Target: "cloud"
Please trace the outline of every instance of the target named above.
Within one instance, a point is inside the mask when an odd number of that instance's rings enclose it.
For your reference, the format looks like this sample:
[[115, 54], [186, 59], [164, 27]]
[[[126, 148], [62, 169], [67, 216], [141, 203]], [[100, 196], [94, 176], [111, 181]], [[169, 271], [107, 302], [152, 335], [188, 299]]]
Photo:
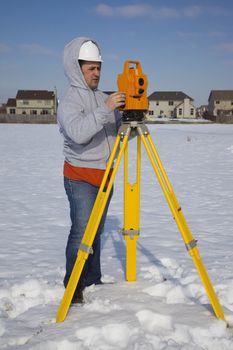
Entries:
[[209, 32], [208, 35], [209, 37], [218, 38], [223, 37], [225, 34], [223, 32], [215, 31], [211, 31], [213, 32]]
[[178, 37], [182, 38], [183, 39], [188, 39], [188, 40], [196, 38], [202, 37], [202, 33], [196, 32], [190, 32], [178, 31], [177, 33]]
[[151, 12], [150, 11], [151, 7], [147, 5], [133, 5], [115, 6], [111, 6], [104, 4], [100, 4], [98, 5], [97, 5], [95, 10], [98, 15], [109, 17], [115, 16], [128, 17], [139, 17], [147, 15]]
[[98, 15], [109, 17], [115, 17], [113, 16], [129, 18], [142, 17], [162, 17], [160, 18], [169, 17], [177, 17], [178, 13], [176, 9], [164, 7], [162, 8], [156, 8], [152, 6], [144, 4], [140, 5], [135, 4], [135, 5], [112, 6], [105, 4], [100, 4], [96, 6], [95, 10]]
[[0, 44], [0, 54], [3, 53], [7, 53], [11, 51], [11, 47], [8, 46], [8, 45], [1, 43]]
[[177, 9], [166, 7], [155, 9], [154, 7], [151, 12], [151, 17], [156, 18], [176, 18], [180, 17], [180, 14], [178, 10], [177, 12]]
[[184, 18], [185, 17], [197, 17], [201, 15], [202, 15], [203, 11], [203, 8], [199, 6], [190, 6], [185, 8], [180, 12], [183, 13]]
[[108, 59], [112, 61], [116, 61], [119, 60], [119, 56], [115, 54], [111, 53], [107, 54], [106, 53], [105, 58]]
[[191, 39], [207, 37], [208, 38], [220, 38], [224, 36], [225, 34], [223, 32], [219, 32], [215, 31], [209, 32], [203, 33], [205, 32], [197, 32], [178, 31], [177, 33], [178, 37], [182, 38], [183, 39]]
[[227, 65], [233, 66], [233, 60], [229, 60], [227, 61], [223, 62]]
[[21, 44], [17, 45], [17, 47], [25, 52], [25, 53], [35, 55], [40, 55], [53, 56], [57, 54], [52, 50], [51, 49], [40, 45], [35, 43], [31, 43], [33, 44]]
[[233, 42], [229, 42], [227, 43], [223, 43], [215, 47], [218, 48], [216, 49], [227, 52], [232, 52], [233, 54]]
[[138, 17], [159, 18], [163, 19], [168, 18], [196, 18], [202, 15], [221, 15], [225, 13], [225, 10], [222, 8], [213, 7], [195, 6], [188, 6], [183, 8], [173, 7], [158, 7], [145, 4], [140, 4], [117, 6], [112, 6], [104, 3], [100, 3], [95, 7], [95, 11], [98, 15], [106, 17], [112, 17], [133, 18]]

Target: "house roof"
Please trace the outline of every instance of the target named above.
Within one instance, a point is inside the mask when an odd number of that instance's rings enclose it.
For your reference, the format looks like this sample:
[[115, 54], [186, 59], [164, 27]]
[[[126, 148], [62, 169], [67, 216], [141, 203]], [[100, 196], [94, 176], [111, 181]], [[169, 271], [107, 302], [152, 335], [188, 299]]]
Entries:
[[151, 100], [164, 101], [182, 101], [186, 98], [191, 99], [189, 100], [193, 101], [193, 98], [190, 97], [181, 91], [155, 91], [157, 92], [153, 92], [148, 98], [151, 102]]
[[233, 100], [233, 90], [211, 90], [208, 101], [210, 101], [211, 97], [215, 100]]
[[32, 100], [50, 100], [54, 99], [55, 95], [53, 91], [41, 90], [18, 90], [16, 97], [17, 101], [18, 99], [21, 100], [25, 99]]
[[16, 107], [16, 99], [14, 98], [9, 98], [7, 102], [6, 107]]

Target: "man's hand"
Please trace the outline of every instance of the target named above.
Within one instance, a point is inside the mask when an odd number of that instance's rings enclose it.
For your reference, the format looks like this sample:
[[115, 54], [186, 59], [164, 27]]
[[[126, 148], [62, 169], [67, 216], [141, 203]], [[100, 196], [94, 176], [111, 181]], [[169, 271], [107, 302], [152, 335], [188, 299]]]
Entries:
[[126, 96], [124, 92], [116, 92], [110, 95], [109, 95], [105, 102], [108, 107], [112, 110], [113, 110], [119, 107], [124, 106], [125, 102]]

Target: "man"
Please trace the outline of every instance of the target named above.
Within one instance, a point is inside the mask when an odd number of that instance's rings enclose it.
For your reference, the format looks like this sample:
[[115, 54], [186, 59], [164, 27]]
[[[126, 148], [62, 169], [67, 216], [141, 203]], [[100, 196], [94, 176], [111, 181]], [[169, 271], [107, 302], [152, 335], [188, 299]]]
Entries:
[[[79, 37], [73, 40], [64, 47], [64, 63], [65, 73], [69, 81], [70, 86], [66, 95], [59, 105], [58, 110], [58, 123], [64, 139], [64, 184], [70, 207], [71, 227], [66, 248], [66, 273], [63, 286], [67, 286], [73, 267], [77, 257], [77, 253], [99, 189], [109, 157], [111, 153], [120, 123], [121, 115], [117, 108], [125, 104], [125, 94], [120, 92], [113, 93], [109, 96], [98, 90], [98, 86], [100, 78], [102, 60], [98, 44], [90, 38]], [[87, 259], [72, 301], [74, 303], [83, 302], [83, 291], [85, 287], [94, 284], [101, 284], [100, 250], [101, 246], [100, 236], [103, 229], [109, 203], [109, 199], [93, 244], [93, 253]]]

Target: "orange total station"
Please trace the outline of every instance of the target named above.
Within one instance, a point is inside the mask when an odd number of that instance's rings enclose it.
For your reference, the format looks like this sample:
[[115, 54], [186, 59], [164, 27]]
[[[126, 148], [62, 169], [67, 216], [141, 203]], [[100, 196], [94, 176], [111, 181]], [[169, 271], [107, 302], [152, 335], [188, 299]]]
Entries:
[[143, 74], [140, 62], [128, 60], [124, 64], [124, 69], [123, 73], [118, 75], [118, 79], [117, 82], [119, 91], [125, 92], [126, 96], [126, 102], [124, 106], [119, 109], [123, 111], [123, 121], [141, 121], [144, 117], [144, 113], [148, 110], [148, 106], [147, 91], [148, 82], [147, 75]]

